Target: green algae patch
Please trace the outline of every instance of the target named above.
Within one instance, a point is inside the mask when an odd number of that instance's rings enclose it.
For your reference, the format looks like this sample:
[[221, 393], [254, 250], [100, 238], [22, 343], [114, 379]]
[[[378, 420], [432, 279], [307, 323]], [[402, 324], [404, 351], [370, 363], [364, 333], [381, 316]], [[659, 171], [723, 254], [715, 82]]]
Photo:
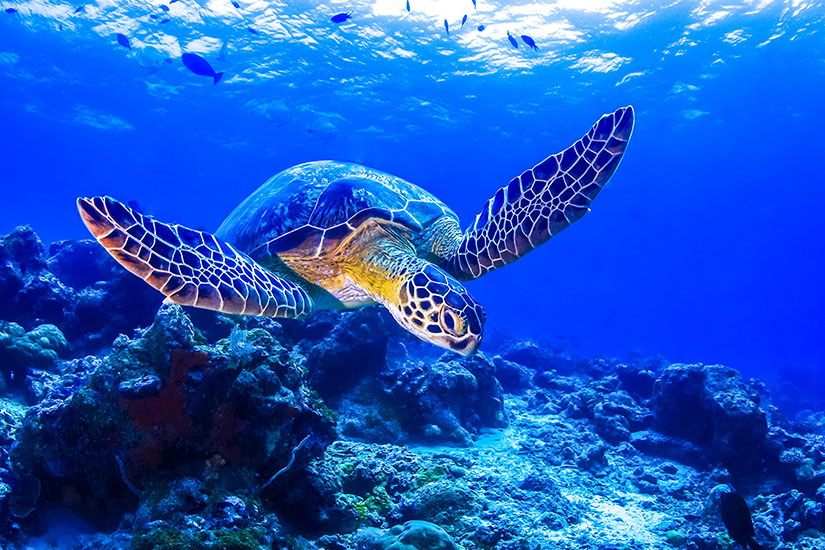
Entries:
[[685, 538], [679, 531], [673, 530], [669, 530], [665, 533], [665, 537], [667, 541], [671, 546], [678, 547], [682, 546], [685, 542]]
[[201, 550], [206, 548], [190, 534], [176, 530], [165, 528], [160, 528], [144, 533], [137, 534], [133, 537], [131, 546], [132, 550]]
[[441, 465], [438, 465], [432, 468], [422, 468], [418, 473], [416, 479], [416, 488], [420, 488], [426, 485], [434, 482], [442, 478], [448, 473], [447, 468]]
[[263, 528], [249, 528], [251, 529], [227, 530], [221, 530], [213, 532], [214, 541], [205, 547], [209, 550], [257, 550], [265, 544], [263, 533]]
[[364, 521], [368, 516], [372, 512], [382, 515], [388, 512], [392, 508], [393, 503], [386, 489], [383, 485], [378, 485], [362, 500], [355, 502], [354, 508], [357, 513], [360, 520]]
[[131, 546], [132, 550], [258, 550], [266, 546], [263, 528], [257, 528], [230, 530], [201, 531], [194, 534], [164, 527], [147, 532], [138, 534], [133, 537]]

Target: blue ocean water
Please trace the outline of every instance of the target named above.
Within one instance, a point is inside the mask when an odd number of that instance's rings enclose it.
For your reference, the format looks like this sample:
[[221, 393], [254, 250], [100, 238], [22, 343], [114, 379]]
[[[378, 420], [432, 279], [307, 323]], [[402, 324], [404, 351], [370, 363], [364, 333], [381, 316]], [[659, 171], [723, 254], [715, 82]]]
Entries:
[[[600, 115], [631, 103], [636, 108], [636, 130], [621, 166], [586, 217], [520, 261], [467, 285], [488, 313], [487, 339], [544, 338], [586, 353], [624, 354], [637, 350], [679, 361], [721, 362], [765, 378], [817, 381], [825, 364], [825, 234], [821, 131], [825, 124], [824, 5], [800, 0], [631, 2], [603, 0], [544, 2], [490, 2], [411, 0], [409, 13], [403, 1], [297, 2], [182, 1], [163, 6], [156, 2], [4, 2], [0, 14], [0, 184], [0, 234], [30, 223], [45, 242], [89, 237], [73, 205], [76, 197], [105, 194], [135, 202], [158, 219], [213, 230], [242, 199], [279, 170], [308, 160], [333, 159], [359, 162], [405, 178], [438, 195], [469, 225], [484, 202], [512, 177], [577, 140]], [[191, 73], [180, 61], [183, 52], [199, 53], [224, 75], [219, 83]], [[509, 44], [506, 33], [532, 36], [539, 50]], [[353, 18], [337, 26], [329, 17], [346, 10]], [[129, 38], [129, 49], [117, 41], [118, 32]]]

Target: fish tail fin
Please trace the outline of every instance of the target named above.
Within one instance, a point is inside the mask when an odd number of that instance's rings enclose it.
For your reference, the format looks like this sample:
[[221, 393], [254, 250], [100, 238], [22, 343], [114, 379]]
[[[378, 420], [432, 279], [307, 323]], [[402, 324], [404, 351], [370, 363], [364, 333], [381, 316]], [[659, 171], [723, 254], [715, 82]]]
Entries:
[[219, 73], [215, 73], [213, 77], [213, 84], [217, 84], [222, 78], [224, 74], [223, 72], [217, 72]]
[[753, 537], [751, 537], [748, 541], [748, 548], [751, 550], [763, 550], [762, 546], [757, 543]]

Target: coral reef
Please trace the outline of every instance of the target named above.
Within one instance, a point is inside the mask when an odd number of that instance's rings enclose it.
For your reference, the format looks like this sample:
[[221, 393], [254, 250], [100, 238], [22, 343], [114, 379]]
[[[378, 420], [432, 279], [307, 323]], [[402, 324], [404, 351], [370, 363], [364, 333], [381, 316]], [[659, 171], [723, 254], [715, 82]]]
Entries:
[[43, 546], [96, 549], [491, 550], [686, 548], [692, 550], [735, 549], [720, 520], [719, 495], [734, 488], [747, 497], [758, 541], [775, 549], [815, 549], [825, 545], [825, 422], [822, 411], [804, 410], [791, 420], [775, 406], [765, 385], [721, 365], [671, 364], [660, 358], [635, 357], [628, 360], [580, 358], [563, 349], [521, 339], [471, 357], [437, 353], [408, 338], [379, 308], [322, 313], [305, 322], [232, 316], [166, 305], [89, 241], [63, 241], [46, 249], [29, 228], [20, 228], [0, 239], [0, 544], [9, 549]]

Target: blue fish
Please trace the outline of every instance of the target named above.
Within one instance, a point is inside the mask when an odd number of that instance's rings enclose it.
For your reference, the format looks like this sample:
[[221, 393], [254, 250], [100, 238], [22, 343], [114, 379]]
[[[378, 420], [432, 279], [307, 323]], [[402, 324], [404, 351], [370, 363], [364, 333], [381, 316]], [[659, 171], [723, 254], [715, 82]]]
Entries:
[[465, 14], [462, 19], [461, 25], [461, 29], [464, 26], [468, 18], [469, 17]]
[[78, 14], [79, 13], [85, 9], [85, 5], [81, 5], [74, 10], [74, 14]]
[[486, 27], [483, 24], [478, 26], [477, 30], [480, 32], [484, 31]]
[[248, 31], [252, 34], [254, 35], [258, 35], [259, 33], [257, 30], [252, 27], [248, 27]]
[[449, 25], [447, 19], [444, 20], [444, 24], [447, 34], [448, 36], [449, 34]]
[[163, 11], [168, 12], [170, 10], [169, 6], [165, 5], [166, 4], [161, 4], [160, 7]]
[[209, 76], [213, 78], [213, 84], [217, 84], [221, 79], [224, 73], [222, 72], [216, 73], [209, 63], [202, 57], [193, 53], [184, 53], [182, 56], [182, 63], [193, 73], [202, 76]]
[[508, 39], [514, 48], [518, 49], [518, 44], [515, 38], [507, 31], [507, 35]]
[[153, 19], [158, 19], [158, 15], [156, 14], [150, 14], [149, 17]]
[[117, 42], [122, 46], [128, 48], [126, 49], [131, 49], [131, 45], [129, 39], [125, 35], [121, 33], [117, 33], [116, 36]]
[[159, 21], [160, 24], [164, 24], [169, 22], [171, 20], [168, 18], [164, 18]]
[[172, 4], [177, 2], [180, 0], [170, 0], [170, 2], [168, 3]]
[[410, 5], [409, 0], [407, 0], [406, 3], [406, 9], [409, 13], [410, 11]]
[[533, 38], [527, 35], [521, 35], [521, 37], [525, 44], [529, 45], [528, 46], [536, 51], [539, 49], [538, 48]]
[[477, 0], [472, 0], [472, 2], [475, 10], [476, 8], [477, 10]]
[[231, 3], [236, 9], [240, 9], [240, 4], [236, 1], [233, 0]]
[[351, 13], [342, 12], [332, 16], [330, 20], [334, 23], [339, 24], [351, 18]]
[[5, 11], [6, 13], [11, 14], [17, 13], [18, 10], [14, 8], [6, 8]]

